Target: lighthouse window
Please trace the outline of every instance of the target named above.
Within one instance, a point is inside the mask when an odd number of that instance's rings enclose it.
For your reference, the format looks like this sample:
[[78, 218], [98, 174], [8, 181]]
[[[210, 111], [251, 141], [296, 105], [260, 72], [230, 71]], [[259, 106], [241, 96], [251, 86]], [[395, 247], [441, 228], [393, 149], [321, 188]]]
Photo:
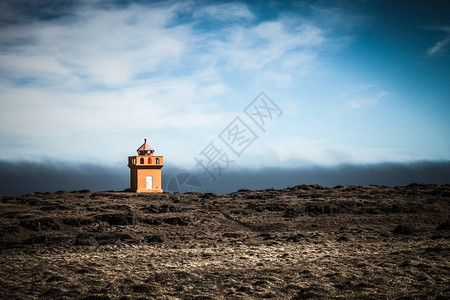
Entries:
[[148, 158], [148, 164], [151, 164], [152, 162], [151, 158]]
[[156, 158], [156, 164], [159, 164], [160, 162], [159, 158]]
[[144, 164], [144, 158], [141, 158], [140, 160], [140, 164]]

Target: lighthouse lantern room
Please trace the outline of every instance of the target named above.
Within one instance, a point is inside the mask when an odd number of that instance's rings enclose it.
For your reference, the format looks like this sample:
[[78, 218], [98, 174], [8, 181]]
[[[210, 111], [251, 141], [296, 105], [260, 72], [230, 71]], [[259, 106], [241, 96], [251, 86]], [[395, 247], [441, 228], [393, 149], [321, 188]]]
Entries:
[[137, 149], [137, 156], [128, 156], [128, 166], [130, 169], [130, 189], [138, 193], [162, 193], [163, 191], [161, 185], [161, 170], [163, 166], [163, 156], [153, 156], [155, 150], [147, 144], [147, 139], [144, 139], [144, 144]]

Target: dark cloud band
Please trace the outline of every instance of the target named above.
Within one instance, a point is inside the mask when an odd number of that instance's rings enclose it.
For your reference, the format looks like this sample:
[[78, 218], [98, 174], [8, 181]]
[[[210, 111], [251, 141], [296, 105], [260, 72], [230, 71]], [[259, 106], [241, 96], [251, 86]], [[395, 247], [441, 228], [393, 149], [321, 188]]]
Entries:
[[[334, 167], [309, 167], [292, 169], [274, 168], [231, 170], [226, 172], [213, 183], [201, 173], [193, 173], [196, 177], [200, 179], [203, 192], [229, 193], [242, 188], [252, 189], [283, 188], [300, 184], [318, 184], [330, 187], [337, 185], [366, 185], [370, 184], [394, 186], [399, 185], [406, 185], [413, 182], [442, 184], [450, 183], [450, 162], [422, 161], [410, 163], [386, 163], [362, 165], [342, 165]], [[88, 189], [92, 191], [109, 190], [123, 190], [128, 187], [129, 175], [127, 167], [119, 168], [110, 168], [102, 166], [89, 164], [71, 164], [48, 161], [44, 162], [14, 162], [0, 161], [0, 194], [21, 194], [39, 192], [51, 192], [59, 190], [73, 190]], [[173, 176], [187, 171], [182, 169], [166, 167], [163, 171], [163, 186], [165, 187]]]

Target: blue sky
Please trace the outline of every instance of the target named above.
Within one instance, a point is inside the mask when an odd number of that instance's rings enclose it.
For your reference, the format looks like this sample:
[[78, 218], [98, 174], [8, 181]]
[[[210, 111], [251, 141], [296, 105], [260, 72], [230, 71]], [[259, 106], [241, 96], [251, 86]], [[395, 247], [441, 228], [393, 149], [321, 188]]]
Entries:
[[213, 140], [225, 151], [228, 149], [217, 136], [238, 116], [253, 126], [242, 111], [262, 90], [284, 111], [282, 115], [268, 122], [266, 132], [255, 130], [259, 138], [246, 149], [240, 157], [234, 157], [232, 168], [327, 166], [354, 164], [450, 160], [450, 79], [450, 4], [444, 1], [296, 1], [279, 3], [275, 1], [154, 1], [69, 1], [56, 4], [51, 1], [1, 1], [0, 10], [0, 159], [11, 161], [62, 161], [74, 163], [93, 163], [108, 166], [125, 166], [127, 155], [132, 155], [146, 137], [158, 155], [164, 155], [166, 164], [186, 169], [196, 169], [194, 158]]

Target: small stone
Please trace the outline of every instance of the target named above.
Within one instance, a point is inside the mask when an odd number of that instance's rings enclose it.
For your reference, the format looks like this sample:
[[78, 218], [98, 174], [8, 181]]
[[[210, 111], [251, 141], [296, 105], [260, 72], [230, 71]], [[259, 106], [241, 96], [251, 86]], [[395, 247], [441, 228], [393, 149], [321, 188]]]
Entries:
[[76, 237], [75, 244], [75, 245], [86, 246], [99, 246], [99, 244], [95, 238], [92, 234], [80, 234]]
[[348, 237], [344, 236], [339, 236], [341, 237], [337, 238], [338, 243], [339, 242], [344, 241], [348, 241]]
[[417, 231], [414, 226], [413, 226], [410, 224], [401, 224], [397, 226], [393, 231], [394, 234], [399, 234], [408, 235], [413, 233]]
[[35, 244], [46, 244], [48, 243], [47, 238], [46, 236], [34, 236], [30, 237], [24, 241], [24, 244], [30, 245]]
[[167, 239], [168, 238], [164, 235], [150, 235], [146, 237], [145, 236], [145, 240], [150, 243], [162, 243], [166, 241]]
[[446, 222], [440, 223], [437, 228], [436, 230], [450, 230], [450, 222], [448, 221]]
[[304, 236], [303, 234], [295, 234], [297, 235], [292, 235], [287, 238], [286, 241], [294, 242], [298, 242], [301, 241], [302, 238], [303, 240]]
[[242, 235], [238, 233], [225, 233], [221, 236], [223, 237], [230, 238], [238, 238], [242, 237]]

